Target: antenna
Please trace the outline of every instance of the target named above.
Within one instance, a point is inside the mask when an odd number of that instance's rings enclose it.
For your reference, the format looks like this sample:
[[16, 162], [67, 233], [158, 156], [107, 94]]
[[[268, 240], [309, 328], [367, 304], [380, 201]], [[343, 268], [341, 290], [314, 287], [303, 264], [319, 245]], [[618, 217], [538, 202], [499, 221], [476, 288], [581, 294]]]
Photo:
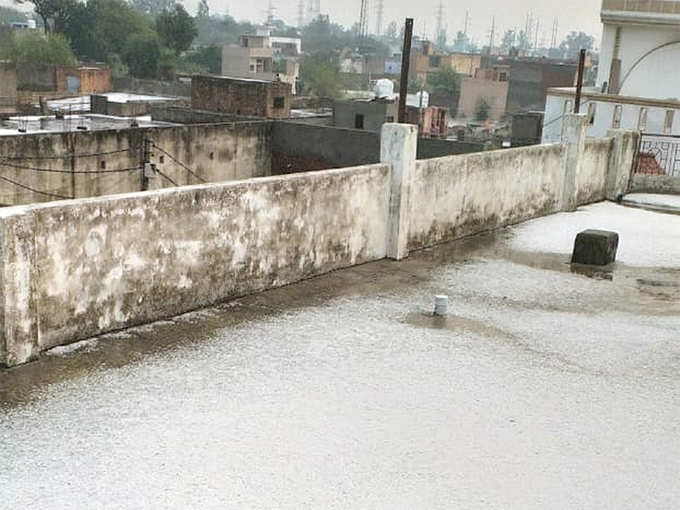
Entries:
[[273, 26], [273, 23], [275, 19], [275, 8], [273, 4], [273, 0], [269, 0], [269, 2], [267, 12], [266, 25], [269, 26]]
[[361, 0], [361, 8], [359, 26], [359, 34], [360, 38], [365, 39], [368, 35], [368, 8], [369, 0]]
[[297, 24], [298, 28], [302, 28], [304, 26], [305, 18], [305, 4], [304, 0], [299, 0], [298, 5], [297, 20]]
[[557, 48], [557, 38], [559, 22], [558, 18], [555, 18], [554, 21], [552, 31], [551, 45], [551, 49], [553, 49]]
[[377, 6], [376, 21], [376, 25], [375, 32], [377, 36], [382, 36], [382, 30], [384, 11], [384, 0], [378, 0]]
[[446, 35], [443, 24], [444, 12], [443, 0], [440, 0], [437, 12], [436, 21], [436, 35], [435, 33], [436, 44], [438, 48], [443, 49], [446, 45]]
[[495, 39], [495, 16], [493, 16], [492, 19], [492, 24], [490, 33], [489, 48], [489, 54], [490, 56], [493, 52], [494, 45]]

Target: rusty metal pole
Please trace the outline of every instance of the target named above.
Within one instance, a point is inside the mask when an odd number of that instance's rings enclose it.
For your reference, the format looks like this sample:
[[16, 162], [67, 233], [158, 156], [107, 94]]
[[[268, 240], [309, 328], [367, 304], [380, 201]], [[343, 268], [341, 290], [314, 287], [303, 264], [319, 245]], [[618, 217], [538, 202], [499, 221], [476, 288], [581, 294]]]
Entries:
[[583, 83], [584, 75], [584, 70], [586, 54], [586, 49], [581, 49], [580, 53], [579, 62], [577, 84], [576, 89], [576, 93], [574, 105], [574, 113], [576, 114], [580, 113], [581, 100]]
[[408, 83], [410, 59], [411, 48], [413, 28], [413, 18], [406, 18], [403, 45], [401, 73], [399, 95], [399, 100], [398, 123], [406, 123], [406, 102], [408, 90]]

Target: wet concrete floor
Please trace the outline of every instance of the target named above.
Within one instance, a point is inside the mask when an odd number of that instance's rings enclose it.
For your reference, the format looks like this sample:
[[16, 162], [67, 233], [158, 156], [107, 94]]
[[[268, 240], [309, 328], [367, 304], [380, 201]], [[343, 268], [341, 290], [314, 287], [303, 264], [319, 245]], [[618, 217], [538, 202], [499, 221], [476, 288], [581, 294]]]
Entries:
[[[676, 267], [638, 267], [627, 262], [600, 270], [571, 267], [564, 249], [535, 253], [516, 249], [520, 227], [453, 243], [419, 253], [402, 262], [381, 261], [341, 271], [156, 324], [58, 349], [35, 363], [0, 372], [0, 508], [674, 508], [680, 499], [680, 261]], [[434, 294], [449, 294], [449, 317], [435, 319], [430, 313]]]

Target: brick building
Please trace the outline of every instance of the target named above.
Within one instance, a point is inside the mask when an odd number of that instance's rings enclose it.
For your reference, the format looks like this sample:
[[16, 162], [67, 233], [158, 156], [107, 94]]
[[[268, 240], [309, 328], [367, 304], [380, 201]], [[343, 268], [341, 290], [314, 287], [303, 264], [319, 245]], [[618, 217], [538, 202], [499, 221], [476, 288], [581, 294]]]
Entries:
[[192, 109], [213, 111], [241, 116], [262, 117], [273, 119], [281, 119], [290, 117], [292, 92], [290, 84], [284, 82], [209, 76], [193, 76], [192, 81]]

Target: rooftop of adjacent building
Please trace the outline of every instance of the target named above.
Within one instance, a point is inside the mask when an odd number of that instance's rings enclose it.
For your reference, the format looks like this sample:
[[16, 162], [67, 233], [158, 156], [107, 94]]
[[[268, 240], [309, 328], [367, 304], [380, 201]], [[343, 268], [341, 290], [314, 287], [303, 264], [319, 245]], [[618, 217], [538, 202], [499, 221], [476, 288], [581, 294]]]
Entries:
[[[53, 508], [72, 505], [138, 507], [160, 501], [168, 508], [236, 506], [254, 508], [344, 507], [513, 508], [667, 508], [680, 499], [677, 471], [680, 436], [677, 432], [680, 342], [680, 217], [602, 203], [528, 222], [491, 235], [477, 236], [412, 255], [403, 262], [382, 261], [355, 267], [174, 319], [58, 349], [36, 363], [0, 372], [0, 444], [5, 438], [0, 479], [7, 506]], [[603, 271], [571, 268], [569, 258], [575, 233], [593, 227], [615, 230], [621, 234], [619, 261]], [[432, 299], [435, 294], [449, 295], [449, 317], [433, 318]]]

